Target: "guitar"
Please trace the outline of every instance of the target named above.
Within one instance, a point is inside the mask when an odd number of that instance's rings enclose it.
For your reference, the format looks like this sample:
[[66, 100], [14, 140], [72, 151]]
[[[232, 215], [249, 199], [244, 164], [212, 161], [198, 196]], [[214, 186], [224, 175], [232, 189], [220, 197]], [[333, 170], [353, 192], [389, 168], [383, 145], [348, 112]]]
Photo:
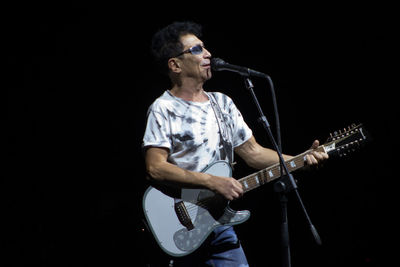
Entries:
[[[151, 231], [160, 247], [168, 254], [172, 256], [179, 257], [187, 255], [195, 251], [216, 227], [224, 225], [236, 225], [245, 222], [250, 216], [250, 212], [246, 210], [240, 211], [235, 211], [229, 207], [229, 201], [209, 190], [205, 189], [182, 189], [180, 198], [171, 197], [157, 189], [151, 186], [144, 192], [143, 203], [143, 208], [146, 220]], [[331, 134], [326, 143], [315, 149], [315, 150], [333, 155], [345, 156], [350, 152], [355, 150], [367, 140], [367, 135], [365, 130], [361, 124], [357, 125], [354, 124], [346, 129]], [[242, 184], [245, 193], [266, 184], [281, 177], [280, 164], [278, 163], [267, 168], [237, 180]], [[232, 177], [232, 169], [228, 163], [224, 161], [217, 161], [206, 167], [203, 172], [218, 176]], [[302, 153], [285, 162], [290, 173], [305, 166], [305, 157], [311, 150]]]

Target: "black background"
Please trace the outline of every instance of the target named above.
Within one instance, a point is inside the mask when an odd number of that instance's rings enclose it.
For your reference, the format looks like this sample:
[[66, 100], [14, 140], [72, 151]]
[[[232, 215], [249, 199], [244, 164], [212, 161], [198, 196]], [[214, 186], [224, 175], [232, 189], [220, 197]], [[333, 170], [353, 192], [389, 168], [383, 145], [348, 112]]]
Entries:
[[[319, 170], [298, 173], [299, 191], [323, 242], [321, 248], [315, 244], [296, 199], [289, 194], [289, 221], [293, 266], [384, 266], [391, 256], [386, 242], [392, 239], [392, 217], [390, 188], [394, 188], [394, 175], [397, 119], [395, 70], [398, 64], [394, 61], [395, 37], [398, 31], [390, 6], [371, 4], [351, 5], [337, 2], [323, 5], [300, 5], [276, 6], [270, 3], [247, 3], [220, 3], [218, 8], [207, 2], [166, 4], [97, 4], [17, 5], [4, 8], [5, 18], [3, 43], [7, 44], [3, 51], [8, 64], [4, 75], [8, 92], [6, 175], [3, 180], [3, 225], [4, 266], [40, 265], [70, 266], [104, 264], [112, 266], [142, 266], [151, 261], [163, 262], [167, 260], [147, 233], [142, 231], [141, 201], [146, 185], [141, 145], [147, 107], [169, 86], [168, 81], [155, 70], [149, 51], [151, 36], [156, 30], [176, 20], [193, 20], [205, 26], [203, 40], [210, 53], [231, 63], [249, 67], [269, 74], [274, 82], [279, 108], [284, 153], [297, 154], [308, 148], [314, 139], [325, 141], [329, 133], [355, 123], [363, 123], [373, 138], [372, 142], [347, 158], [330, 160]], [[236, 206], [253, 212], [250, 220], [236, 227], [251, 266], [280, 266], [280, 212], [278, 200], [270, 185], [247, 194]], [[271, 146], [266, 134], [257, 121], [258, 115], [241, 77], [233, 73], [219, 72], [205, 85], [206, 89], [224, 92], [233, 98], [260, 144]], [[255, 91], [274, 130], [275, 123], [268, 84], [261, 79], [254, 78]], [[234, 176], [241, 177], [253, 172], [239, 159]]]

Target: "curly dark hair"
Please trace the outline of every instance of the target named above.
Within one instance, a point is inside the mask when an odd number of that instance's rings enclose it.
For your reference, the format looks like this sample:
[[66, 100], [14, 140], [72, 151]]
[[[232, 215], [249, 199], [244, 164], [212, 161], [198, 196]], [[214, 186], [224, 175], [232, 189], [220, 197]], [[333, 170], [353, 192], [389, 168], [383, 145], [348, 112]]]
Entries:
[[202, 36], [202, 26], [196, 23], [189, 21], [185, 21], [183, 22], [174, 22], [155, 33], [152, 39], [151, 50], [152, 53], [156, 62], [163, 73], [167, 74], [169, 70], [167, 62], [171, 58], [182, 52], [183, 46], [180, 41], [180, 37], [187, 34], [192, 34], [199, 38]]

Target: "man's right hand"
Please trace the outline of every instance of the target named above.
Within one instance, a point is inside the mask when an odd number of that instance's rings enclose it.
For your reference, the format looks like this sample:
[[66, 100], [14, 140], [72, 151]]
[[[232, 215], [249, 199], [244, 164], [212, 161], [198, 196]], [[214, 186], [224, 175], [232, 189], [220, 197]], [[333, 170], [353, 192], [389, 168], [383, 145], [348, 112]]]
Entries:
[[242, 186], [240, 182], [233, 178], [229, 177], [214, 176], [211, 180], [212, 181], [211, 190], [221, 195], [230, 201], [239, 198], [244, 194]]

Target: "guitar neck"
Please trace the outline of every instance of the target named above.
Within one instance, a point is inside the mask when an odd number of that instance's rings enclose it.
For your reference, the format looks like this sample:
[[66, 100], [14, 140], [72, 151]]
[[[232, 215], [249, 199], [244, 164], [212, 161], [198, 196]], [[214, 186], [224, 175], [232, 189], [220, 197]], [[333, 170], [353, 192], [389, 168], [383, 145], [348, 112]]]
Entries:
[[[245, 193], [252, 190], [262, 185], [270, 182], [281, 177], [280, 163], [276, 163], [276, 164], [252, 174], [242, 178], [238, 180], [242, 185]], [[308, 150], [303, 153], [296, 156], [285, 162], [289, 172], [291, 172], [301, 168], [305, 166], [305, 156], [312, 150]], [[322, 145], [315, 149], [317, 151], [324, 152], [325, 150], [324, 146]]]

